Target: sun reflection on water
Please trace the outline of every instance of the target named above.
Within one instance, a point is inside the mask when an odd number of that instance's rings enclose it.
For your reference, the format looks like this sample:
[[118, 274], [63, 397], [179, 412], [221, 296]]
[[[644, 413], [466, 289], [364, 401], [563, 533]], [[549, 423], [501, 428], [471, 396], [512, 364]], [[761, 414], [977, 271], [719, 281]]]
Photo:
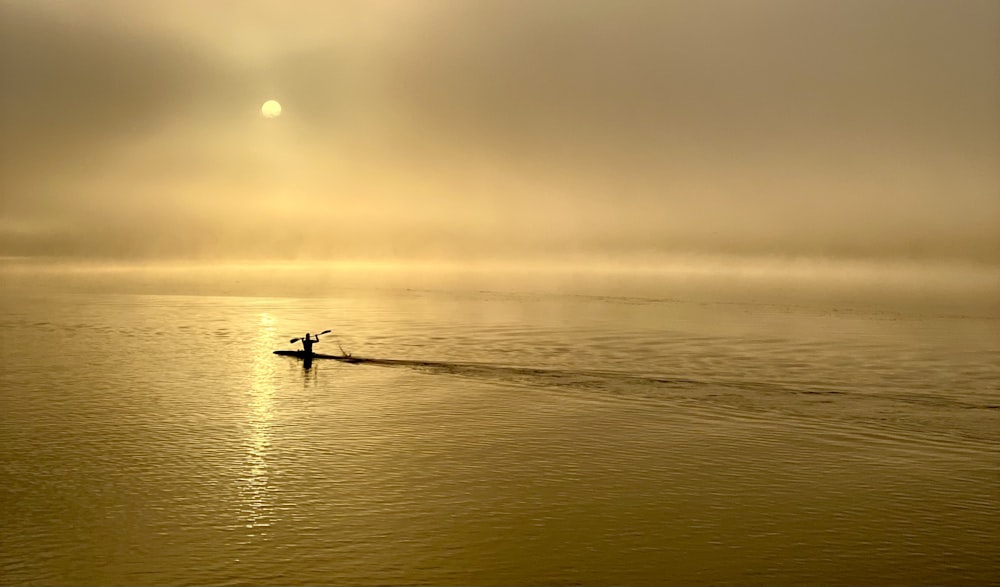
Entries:
[[245, 461], [246, 470], [240, 488], [242, 518], [248, 537], [265, 536], [273, 520], [273, 504], [268, 461], [272, 440], [272, 423], [274, 416], [274, 362], [270, 360], [269, 348], [275, 333], [274, 317], [265, 312], [260, 314], [260, 325], [256, 340], [256, 351], [252, 369], [248, 402], [247, 427], [249, 435], [246, 441], [247, 453]]

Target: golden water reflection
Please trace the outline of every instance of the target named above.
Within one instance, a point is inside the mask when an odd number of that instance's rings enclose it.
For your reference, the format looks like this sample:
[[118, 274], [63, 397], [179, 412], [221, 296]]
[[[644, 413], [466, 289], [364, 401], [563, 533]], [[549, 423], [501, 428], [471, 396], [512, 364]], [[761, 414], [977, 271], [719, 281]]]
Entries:
[[272, 423], [274, 416], [274, 362], [270, 360], [269, 348], [275, 337], [275, 320], [269, 313], [261, 312], [255, 346], [257, 350], [252, 368], [248, 401], [247, 428], [249, 433], [246, 442], [245, 472], [241, 478], [240, 491], [240, 505], [241, 519], [249, 538], [267, 535], [267, 529], [271, 524], [274, 509], [268, 462], [272, 439]]

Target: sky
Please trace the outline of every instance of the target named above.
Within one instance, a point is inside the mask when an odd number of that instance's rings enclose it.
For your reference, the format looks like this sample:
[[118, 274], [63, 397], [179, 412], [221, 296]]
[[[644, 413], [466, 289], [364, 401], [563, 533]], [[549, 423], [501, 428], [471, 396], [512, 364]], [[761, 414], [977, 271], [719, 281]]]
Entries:
[[[993, 0], [614, 0], [402, 0], [394, 1], [146, 0], [0, 0], [0, 257], [79, 260], [453, 260], [458, 262], [587, 259], [616, 264], [673, 255], [954, 262], [1000, 267], [1000, 3]], [[270, 98], [282, 103], [281, 117], [265, 118], [259, 108]]]

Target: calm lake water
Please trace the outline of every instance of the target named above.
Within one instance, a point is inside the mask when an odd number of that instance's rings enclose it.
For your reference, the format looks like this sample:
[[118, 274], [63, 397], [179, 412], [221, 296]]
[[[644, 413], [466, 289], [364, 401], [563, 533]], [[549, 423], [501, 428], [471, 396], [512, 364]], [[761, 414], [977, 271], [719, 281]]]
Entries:
[[[657, 297], [388, 288], [337, 291], [309, 298], [6, 291], [0, 315], [0, 584], [356, 584], [649, 584], [880, 585], [983, 584], [1000, 582], [1000, 325], [996, 315], [858, 305], [769, 303]], [[271, 351], [291, 347], [288, 338], [332, 327], [316, 351], [337, 353], [337, 341], [356, 356], [397, 360], [356, 365], [317, 361], [310, 367]]]

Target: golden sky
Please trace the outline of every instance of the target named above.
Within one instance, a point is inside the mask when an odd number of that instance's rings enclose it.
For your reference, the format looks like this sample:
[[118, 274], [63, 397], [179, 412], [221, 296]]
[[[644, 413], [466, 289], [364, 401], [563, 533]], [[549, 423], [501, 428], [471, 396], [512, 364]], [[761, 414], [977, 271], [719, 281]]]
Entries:
[[[282, 1], [258, 0], [0, 0], [0, 255], [81, 259], [527, 259], [593, 256], [607, 260], [676, 253], [942, 259], [1000, 263], [1000, 3], [993, 0], [711, 0], [707, 1], [515, 0]], [[281, 102], [281, 117], [262, 117], [260, 107], [269, 98]]]

